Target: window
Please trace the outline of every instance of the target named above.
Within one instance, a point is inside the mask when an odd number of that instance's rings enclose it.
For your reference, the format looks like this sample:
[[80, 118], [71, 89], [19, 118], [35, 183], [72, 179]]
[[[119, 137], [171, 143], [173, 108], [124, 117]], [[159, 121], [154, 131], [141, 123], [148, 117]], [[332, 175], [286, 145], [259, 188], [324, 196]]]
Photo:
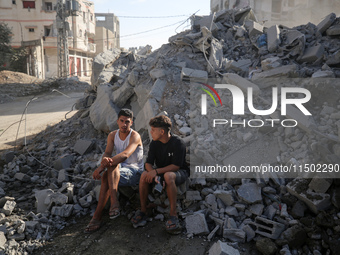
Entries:
[[27, 8], [25, 9], [30, 8], [36, 9], [35, 8], [35, 1], [23, 1], [23, 8]]
[[29, 28], [29, 32], [34, 32], [34, 28]]
[[52, 11], [52, 2], [45, 2], [45, 10], [50, 11]]
[[12, 4], [16, 4], [16, 0], [12, 0]]
[[44, 26], [44, 36], [50, 36], [51, 30], [51, 26]]

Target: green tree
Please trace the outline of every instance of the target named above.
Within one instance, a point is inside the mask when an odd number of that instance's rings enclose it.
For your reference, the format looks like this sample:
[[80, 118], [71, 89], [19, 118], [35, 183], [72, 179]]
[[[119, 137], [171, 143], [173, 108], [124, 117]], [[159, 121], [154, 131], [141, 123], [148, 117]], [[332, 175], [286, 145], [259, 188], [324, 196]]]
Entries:
[[1, 70], [5, 69], [4, 64], [7, 62], [9, 62], [12, 54], [12, 49], [10, 45], [9, 44], [11, 40], [11, 35], [12, 31], [11, 30], [6, 23], [0, 23], [0, 70]]

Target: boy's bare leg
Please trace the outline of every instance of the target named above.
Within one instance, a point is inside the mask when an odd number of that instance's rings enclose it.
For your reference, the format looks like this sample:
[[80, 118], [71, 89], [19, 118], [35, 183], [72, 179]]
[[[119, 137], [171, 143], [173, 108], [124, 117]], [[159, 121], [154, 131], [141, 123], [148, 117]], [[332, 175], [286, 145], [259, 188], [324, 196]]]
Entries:
[[146, 207], [148, 194], [149, 188], [149, 183], [147, 182], [146, 181], [145, 177], [147, 173], [148, 172], [143, 172], [140, 179], [139, 188], [140, 197], [141, 207], [141, 211], [145, 213], [146, 213]]
[[119, 208], [119, 203], [117, 197], [118, 186], [120, 178], [119, 166], [117, 165], [113, 166], [111, 166], [107, 168], [108, 177], [109, 193], [110, 197], [111, 207], [110, 209], [117, 208]]

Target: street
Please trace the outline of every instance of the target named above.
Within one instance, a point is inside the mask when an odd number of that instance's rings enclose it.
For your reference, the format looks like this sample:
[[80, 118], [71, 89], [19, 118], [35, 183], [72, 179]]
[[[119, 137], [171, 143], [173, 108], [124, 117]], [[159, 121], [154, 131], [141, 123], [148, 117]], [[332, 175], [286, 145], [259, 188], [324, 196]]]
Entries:
[[0, 105], [0, 150], [11, 149], [15, 146], [16, 138], [21, 117], [22, 119], [19, 131], [17, 144], [23, 143], [25, 135], [25, 130], [27, 137], [34, 135], [42, 131], [49, 125], [53, 125], [65, 119], [65, 114], [68, 113], [67, 118], [72, 117], [76, 112], [75, 108], [71, 113], [72, 105], [83, 96], [84, 92], [70, 92], [65, 96], [57, 92], [43, 94], [34, 97], [38, 99], [33, 100], [28, 104], [27, 111], [27, 119], [25, 122], [25, 113], [22, 117], [26, 105], [34, 96], [20, 97], [16, 98], [13, 102], [6, 103]]

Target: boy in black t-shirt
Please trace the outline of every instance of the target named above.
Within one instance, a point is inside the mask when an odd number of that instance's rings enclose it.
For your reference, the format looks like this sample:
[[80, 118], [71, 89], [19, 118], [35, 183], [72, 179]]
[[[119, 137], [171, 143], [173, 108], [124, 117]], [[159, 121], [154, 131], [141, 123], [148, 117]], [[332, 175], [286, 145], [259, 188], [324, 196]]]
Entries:
[[185, 161], [186, 153], [186, 147], [184, 141], [180, 138], [170, 133], [170, 130], [172, 125], [171, 120], [167, 117], [162, 115], [152, 118], [149, 123], [151, 127], [151, 135], [153, 140], [150, 144], [148, 155], [145, 165], [146, 170], [142, 174], [139, 185], [140, 198], [141, 202], [141, 211], [134, 216], [131, 221], [135, 227], [146, 225], [146, 207], [149, 188], [149, 185], [155, 182], [159, 182], [157, 177], [159, 176], [164, 180], [167, 194], [170, 204], [170, 215], [169, 219], [166, 223], [166, 229], [168, 232], [176, 234], [181, 232], [181, 227], [179, 223], [176, 210], [177, 194], [177, 185], [184, 183], [190, 173]]

